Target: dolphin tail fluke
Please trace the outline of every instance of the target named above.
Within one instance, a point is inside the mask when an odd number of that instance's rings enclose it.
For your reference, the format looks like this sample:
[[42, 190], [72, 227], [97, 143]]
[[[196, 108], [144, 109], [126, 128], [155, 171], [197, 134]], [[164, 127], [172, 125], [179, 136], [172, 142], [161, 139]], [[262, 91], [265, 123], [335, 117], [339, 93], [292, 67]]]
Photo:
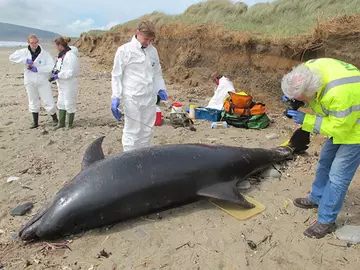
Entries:
[[97, 161], [101, 160], [105, 158], [102, 148], [102, 143], [105, 136], [101, 136], [91, 143], [86, 150], [85, 154], [84, 154], [81, 166], [81, 170], [83, 170], [85, 169]]
[[309, 148], [310, 138], [310, 133], [306, 131], [302, 130], [302, 128], [298, 128], [292, 135], [290, 139], [286, 142], [283, 143], [282, 146], [290, 147], [293, 151], [295, 153], [299, 153], [305, 151]]
[[237, 190], [236, 185], [238, 181], [239, 180], [232, 180], [234, 181], [217, 183], [211, 186], [202, 189], [197, 192], [197, 195], [207, 197], [218, 199], [235, 203], [246, 209], [250, 209], [255, 207], [255, 205], [247, 201]]

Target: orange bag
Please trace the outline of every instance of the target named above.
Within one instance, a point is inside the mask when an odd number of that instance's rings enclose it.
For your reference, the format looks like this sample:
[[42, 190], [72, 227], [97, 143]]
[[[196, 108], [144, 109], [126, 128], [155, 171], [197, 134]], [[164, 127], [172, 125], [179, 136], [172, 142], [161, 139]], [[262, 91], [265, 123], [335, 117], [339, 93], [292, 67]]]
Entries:
[[[253, 102], [252, 98], [253, 97], [249, 95], [245, 95], [240, 92], [235, 93], [230, 91], [228, 92], [229, 96], [225, 102], [224, 107], [225, 109], [225, 105], [229, 107], [231, 104], [236, 107], [241, 108], [250, 108]], [[229, 104], [226, 104], [227, 103]]]
[[226, 111], [229, 113], [242, 116], [249, 116], [263, 114], [267, 111], [266, 110], [265, 105], [261, 103], [256, 103], [256, 104], [251, 107], [252, 108], [240, 108], [232, 107], [230, 111]]
[[251, 95], [247, 95], [243, 92], [238, 92], [234, 93], [232, 92], [228, 92], [229, 96], [225, 99], [224, 104], [224, 108], [225, 112], [232, 114], [243, 116], [247, 116], [263, 114], [266, 112], [265, 104], [252, 102], [254, 101]]

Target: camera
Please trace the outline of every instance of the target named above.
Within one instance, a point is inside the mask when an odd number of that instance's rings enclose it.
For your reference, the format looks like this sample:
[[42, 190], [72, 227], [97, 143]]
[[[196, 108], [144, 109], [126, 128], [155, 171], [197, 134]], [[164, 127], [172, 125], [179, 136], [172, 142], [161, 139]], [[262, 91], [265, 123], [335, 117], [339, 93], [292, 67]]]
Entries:
[[[58, 74], [60, 71], [58, 70], [53, 70], [52, 73], [52, 75]], [[47, 80], [50, 82], [54, 81], [56, 79], [52, 78], [52, 76]]]
[[301, 107], [305, 105], [306, 104], [302, 101], [300, 101], [296, 99], [290, 99], [286, 98], [285, 103], [287, 104], [287, 108], [284, 112], [284, 115], [289, 118], [293, 118], [291, 117], [293, 116], [287, 115], [288, 110], [297, 110]]

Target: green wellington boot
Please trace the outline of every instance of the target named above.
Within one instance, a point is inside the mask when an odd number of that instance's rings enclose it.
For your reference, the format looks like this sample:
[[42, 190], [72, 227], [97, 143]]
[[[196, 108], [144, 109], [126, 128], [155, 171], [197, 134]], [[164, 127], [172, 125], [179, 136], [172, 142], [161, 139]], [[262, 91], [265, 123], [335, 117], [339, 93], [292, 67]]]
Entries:
[[38, 123], [39, 113], [32, 113], [33, 121], [32, 126], [31, 124], [30, 129], [33, 129], [38, 127]]
[[73, 124], [74, 118], [75, 113], [69, 113], [68, 116], [68, 128], [71, 129], [73, 128]]
[[65, 127], [66, 111], [67, 110], [61, 110], [60, 108], [59, 113], [59, 118], [57, 126], [56, 125], [55, 130], [61, 128]]

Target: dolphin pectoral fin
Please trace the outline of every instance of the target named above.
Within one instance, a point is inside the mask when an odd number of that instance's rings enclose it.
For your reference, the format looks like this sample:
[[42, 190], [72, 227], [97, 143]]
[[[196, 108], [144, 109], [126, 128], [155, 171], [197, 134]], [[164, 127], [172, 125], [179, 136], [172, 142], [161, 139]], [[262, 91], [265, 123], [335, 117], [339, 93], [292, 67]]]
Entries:
[[218, 183], [208, 187], [206, 187], [197, 191], [197, 195], [202, 196], [218, 199], [235, 203], [245, 208], [246, 209], [250, 209], [255, 207], [256, 206], [249, 202], [237, 191], [236, 184], [239, 180], [234, 180], [234, 181]]
[[81, 170], [83, 170], [85, 169], [97, 161], [101, 160], [105, 158], [102, 148], [102, 143], [105, 136], [101, 136], [91, 143], [86, 150], [84, 155], [83, 158], [81, 166]]

